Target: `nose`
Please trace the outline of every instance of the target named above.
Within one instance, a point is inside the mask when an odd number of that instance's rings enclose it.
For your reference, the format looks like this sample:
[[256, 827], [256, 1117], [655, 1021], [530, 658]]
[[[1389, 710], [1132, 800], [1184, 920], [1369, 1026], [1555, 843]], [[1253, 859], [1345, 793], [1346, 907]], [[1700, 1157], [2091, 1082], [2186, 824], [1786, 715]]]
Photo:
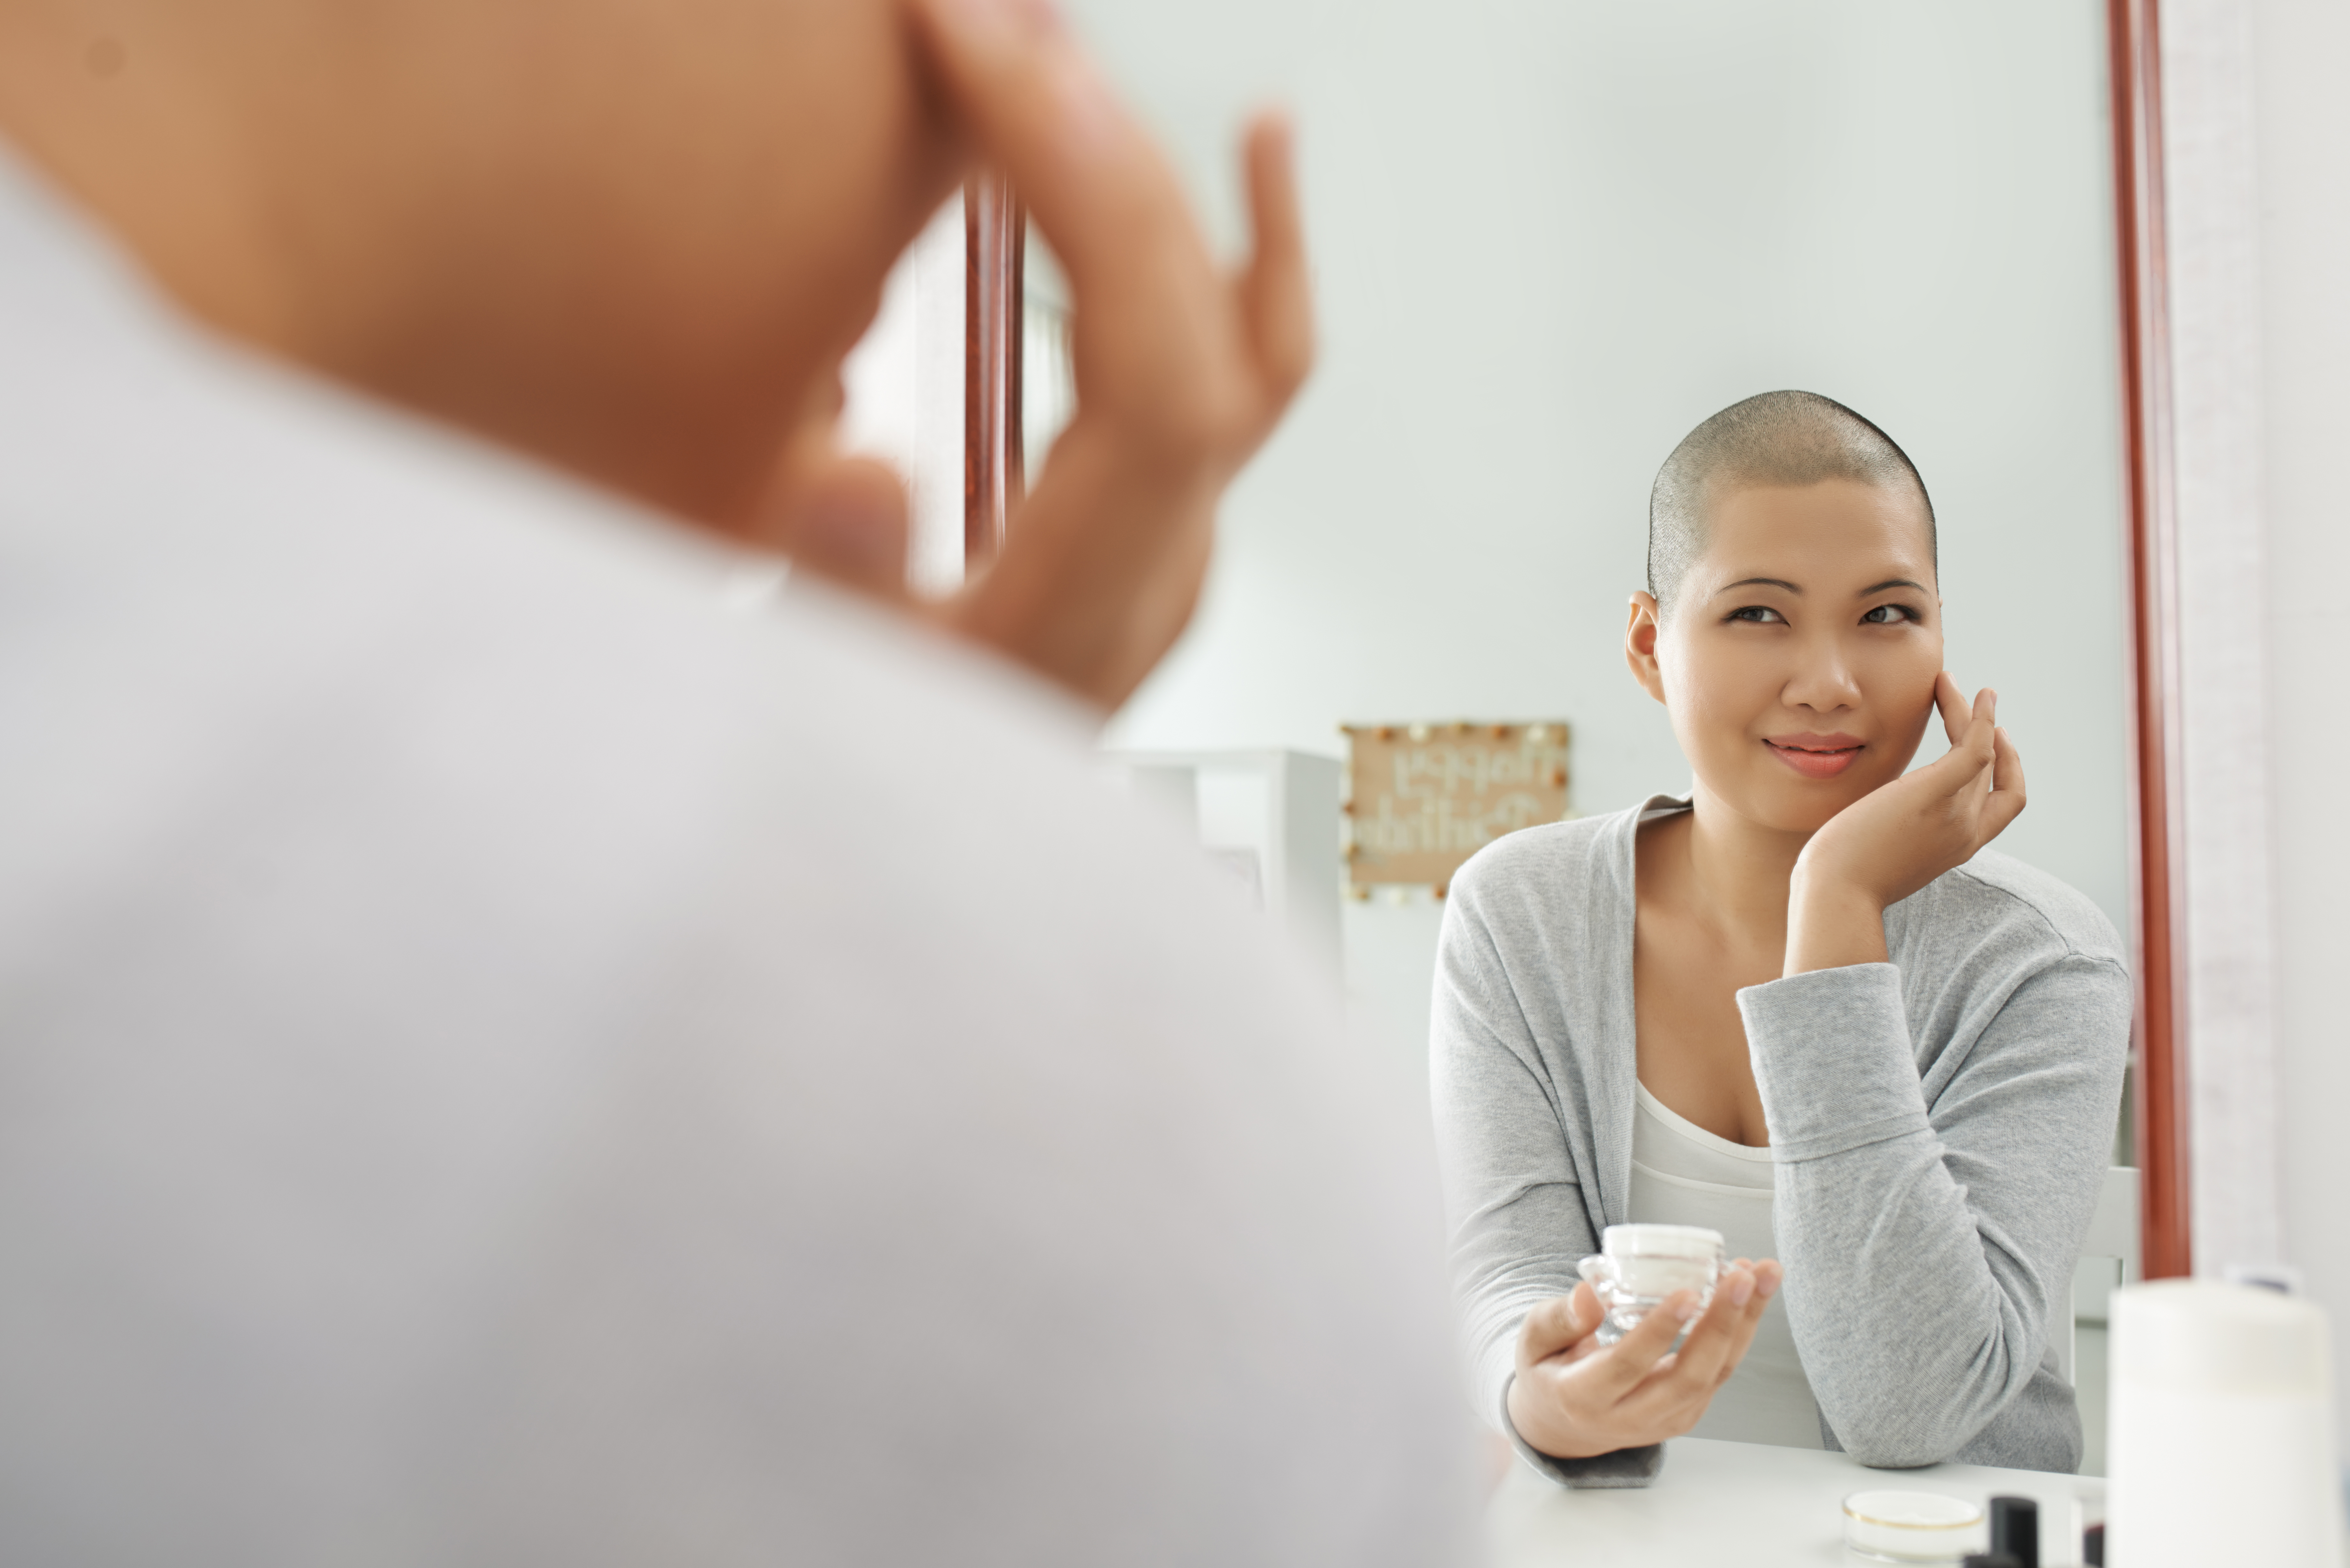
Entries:
[[1858, 683], [1838, 639], [1827, 635], [1804, 639], [1797, 653], [1797, 663], [1782, 691], [1782, 701], [1790, 708], [1806, 710], [1825, 715], [1857, 706], [1862, 699]]

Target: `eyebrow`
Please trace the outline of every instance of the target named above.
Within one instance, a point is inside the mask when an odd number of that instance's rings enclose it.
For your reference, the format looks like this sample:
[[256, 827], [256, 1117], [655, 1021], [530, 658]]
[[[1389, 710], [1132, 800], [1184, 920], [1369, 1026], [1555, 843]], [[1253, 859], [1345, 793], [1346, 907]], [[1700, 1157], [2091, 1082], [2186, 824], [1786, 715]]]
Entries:
[[[1804, 590], [1795, 583], [1783, 579], [1756, 576], [1739, 580], [1718, 589], [1715, 597], [1744, 587], [1765, 586], [1778, 587], [1801, 597]], [[1890, 578], [1856, 591], [1856, 597], [1865, 597], [1896, 587], [1908, 587], [1922, 593], [1928, 591], [1922, 584], [1910, 578]]]

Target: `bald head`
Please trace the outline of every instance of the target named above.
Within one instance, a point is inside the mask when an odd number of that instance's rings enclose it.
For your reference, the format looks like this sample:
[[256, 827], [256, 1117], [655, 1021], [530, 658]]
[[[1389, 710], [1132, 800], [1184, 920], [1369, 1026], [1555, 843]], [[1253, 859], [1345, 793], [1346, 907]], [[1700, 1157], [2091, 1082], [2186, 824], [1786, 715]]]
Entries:
[[233, 336], [557, 462], [690, 518], [731, 526], [754, 511], [787, 437], [829, 411], [836, 368], [878, 306], [889, 264], [951, 189], [969, 151], [921, 68], [900, 0], [0, 0], [0, 135], [112, 231], [181, 303]]
[[1708, 418], [1681, 441], [1659, 470], [1651, 494], [1648, 561], [1648, 587], [1663, 618], [1672, 613], [1684, 576], [1704, 551], [1710, 511], [1727, 493], [1757, 485], [1797, 487], [1835, 479], [1857, 482], [1915, 498], [1926, 526], [1929, 558], [1936, 558], [1934, 512], [1919, 474], [1902, 450], [1875, 424], [1840, 403], [1811, 392], [1782, 389], [1748, 398]]

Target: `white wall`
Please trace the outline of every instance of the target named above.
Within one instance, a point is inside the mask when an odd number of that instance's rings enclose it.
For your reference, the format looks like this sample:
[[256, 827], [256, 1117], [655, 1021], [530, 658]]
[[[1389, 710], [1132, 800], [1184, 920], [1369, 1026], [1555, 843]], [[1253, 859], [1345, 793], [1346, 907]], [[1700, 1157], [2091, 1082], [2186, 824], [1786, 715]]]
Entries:
[[[1996, 684], [2030, 772], [2033, 805], [2003, 846], [2089, 891], [2120, 924], [2126, 908], [2119, 421], [2101, 0], [1981, 0], [1972, 5], [1887, 5], [1877, 0], [1646, 0], [1646, 4], [1291, 0], [1072, 0], [1073, 17], [1159, 127], [1229, 241], [1234, 127], [1252, 102], [1280, 97], [1297, 112], [1326, 343], [1321, 369], [1288, 425], [1234, 493], [1206, 608], [1192, 636], [1113, 727], [1121, 747], [1285, 746], [1336, 753], [1343, 720], [1565, 717], [1575, 725], [1574, 805], [1585, 814], [1616, 809], [1688, 778], [1661, 713], [1629, 681], [1617, 649], [1627, 595], [1641, 585], [1646, 493], [1657, 464], [1697, 420], [1752, 391], [1798, 385], [1845, 400], [1887, 427], [1918, 462], [1939, 507], [1951, 667], [1963, 682]], [[1421, 1050], [1436, 912], [1425, 903], [1348, 909], [1350, 984], [1374, 1032], [1398, 1054]]]
[[[2341, 979], [2350, 950], [2350, 813], [2342, 805], [2350, 770], [2350, 728], [2342, 718], [2344, 674], [2350, 671], [2350, 517], [2341, 462], [2350, 419], [2350, 103], [2341, 85], [2350, 67], [2350, 10], [2335, 0], [2260, 0], [2253, 5], [2266, 492], [2270, 556], [2272, 772], [2278, 945], [2278, 1040], [2285, 1251], [2335, 1320], [2338, 1353], [2350, 1345], [2350, 1181], [2341, 1158], [2350, 1073]], [[2350, 1402], [2342, 1403], [2340, 1429], [2350, 1434]]]
[[964, 566], [963, 483], [966, 247], [962, 200], [959, 194], [946, 202], [891, 272], [877, 319], [842, 368], [846, 401], [840, 432], [845, 446], [893, 462], [907, 482], [910, 505], [909, 581], [920, 592], [943, 595], [962, 581]]
[[2161, 44], [2168, 363], [2172, 389], [2168, 480], [2176, 566], [2159, 574], [2175, 580], [2178, 840], [2175, 869], [2184, 918], [2174, 939], [2180, 950], [2193, 1248], [2198, 1273], [2220, 1276], [2230, 1265], [2272, 1266], [2282, 1261], [2270, 740], [2268, 614], [2257, 146], [2257, 88], [2251, 7], [2241, 0], [2173, 0], [2163, 8]]

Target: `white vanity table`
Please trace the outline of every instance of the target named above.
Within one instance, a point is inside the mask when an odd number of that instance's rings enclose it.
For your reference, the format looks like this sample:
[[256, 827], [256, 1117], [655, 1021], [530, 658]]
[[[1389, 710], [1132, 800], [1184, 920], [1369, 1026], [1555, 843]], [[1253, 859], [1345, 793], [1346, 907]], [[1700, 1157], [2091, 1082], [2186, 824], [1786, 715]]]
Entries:
[[1866, 1489], [1935, 1491], [1980, 1501], [1994, 1495], [2032, 1496], [2040, 1505], [2043, 1563], [2051, 1568], [2079, 1563], [2078, 1538], [2066, 1539], [2076, 1502], [2088, 1521], [2102, 1520], [2105, 1482], [2100, 1479], [1950, 1463], [1909, 1471], [1866, 1469], [1842, 1454], [1683, 1438], [1669, 1443], [1662, 1474], [1646, 1489], [1569, 1490], [1516, 1462], [1488, 1508], [1485, 1562], [1494, 1568], [1856, 1568], [1864, 1562], [1843, 1549], [1841, 1499]]

